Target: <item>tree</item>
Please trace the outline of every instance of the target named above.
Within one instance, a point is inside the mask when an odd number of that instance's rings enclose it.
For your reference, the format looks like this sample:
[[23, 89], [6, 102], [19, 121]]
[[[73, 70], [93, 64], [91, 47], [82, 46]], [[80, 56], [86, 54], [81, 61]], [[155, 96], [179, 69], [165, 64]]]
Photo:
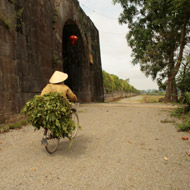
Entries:
[[176, 89], [175, 78], [179, 70], [182, 61], [184, 48], [187, 43], [190, 39], [190, 0], [113, 0], [114, 3], [120, 3], [123, 9], [123, 13], [120, 14], [119, 22], [122, 24], [127, 24], [129, 29], [129, 33], [127, 35], [127, 39], [128, 43], [132, 49], [133, 64], [140, 64], [141, 69], [146, 75], [146, 76], [150, 75], [153, 79], [153, 80], [157, 79], [159, 85], [164, 79], [167, 85], [166, 90], [165, 101], [177, 101], [177, 93]]
[[177, 86], [181, 92], [181, 97], [183, 98], [185, 97], [185, 93], [188, 92], [190, 92], [190, 55], [187, 55], [184, 61], [182, 62], [179, 74], [178, 74], [177, 78], [176, 82], [177, 80]]

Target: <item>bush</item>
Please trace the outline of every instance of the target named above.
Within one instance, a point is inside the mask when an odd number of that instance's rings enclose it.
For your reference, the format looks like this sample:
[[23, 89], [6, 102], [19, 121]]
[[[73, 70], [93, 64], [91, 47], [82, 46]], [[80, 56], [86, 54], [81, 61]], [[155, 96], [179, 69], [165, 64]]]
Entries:
[[172, 112], [171, 115], [172, 116], [176, 117], [182, 121], [180, 124], [177, 124], [177, 127], [179, 131], [190, 131], [190, 112], [189, 114], [190, 106], [190, 94], [189, 92], [185, 94], [185, 101], [187, 105], [182, 106], [184, 107], [179, 107]]
[[186, 115], [186, 117], [181, 124], [177, 124], [179, 125], [177, 126], [180, 132], [181, 131], [190, 131], [190, 115]]
[[183, 113], [184, 115], [184, 108], [180, 107], [177, 108], [171, 112], [171, 116], [179, 118], [182, 117]]
[[48, 93], [43, 96], [37, 95], [32, 99], [27, 102], [22, 111], [22, 113], [27, 115], [29, 120], [32, 124], [34, 128], [39, 130], [42, 126], [42, 128], [50, 130], [53, 134], [54, 136], [59, 137], [63, 136], [63, 137], [67, 136], [72, 133], [72, 131], [74, 127], [74, 123], [72, 120], [71, 113], [72, 115], [71, 105], [60, 93], [54, 92], [56, 93]]

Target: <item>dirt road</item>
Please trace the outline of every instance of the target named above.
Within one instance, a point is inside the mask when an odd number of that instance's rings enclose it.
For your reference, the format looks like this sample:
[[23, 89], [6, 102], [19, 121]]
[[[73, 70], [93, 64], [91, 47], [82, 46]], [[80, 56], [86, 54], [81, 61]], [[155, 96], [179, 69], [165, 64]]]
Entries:
[[80, 123], [82, 127], [77, 136], [71, 148], [68, 150], [69, 141], [66, 139], [62, 139], [57, 151], [53, 155], [49, 155], [40, 144], [42, 136], [42, 131], [34, 131], [32, 126], [27, 126], [20, 130], [15, 130], [8, 133], [0, 134], [0, 190], [101, 190], [190, 190], [190, 158], [187, 154], [190, 150], [190, 140], [184, 141], [180, 138], [186, 136], [190, 137], [189, 133], [178, 133], [173, 123], [164, 122], [174, 120], [169, 115], [169, 110], [173, 108], [173, 105], [153, 104], [141, 104], [136, 101], [138, 97], [130, 99], [124, 99], [118, 102], [94, 104], [84, 104], [80, 105], [79, 110]]

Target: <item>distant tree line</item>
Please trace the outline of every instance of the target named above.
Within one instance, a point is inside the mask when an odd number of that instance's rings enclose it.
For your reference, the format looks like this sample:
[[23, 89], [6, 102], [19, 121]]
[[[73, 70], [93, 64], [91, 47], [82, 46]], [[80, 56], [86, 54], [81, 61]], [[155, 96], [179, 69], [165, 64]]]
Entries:
[[140, 94], [153, 95], [160, 95], [164, 96], [165, 95], [165, 91], [163, 90], [156, 90], [152, 89], [154, 90], [143, 90], [139, 91], [142, 93]]
[[119, 77], [113, 74], [110, 74], [106, 72], [103, 69], [103, 81], [104, 89], [106, 93], [119, 92], [133, 93], [138, 94], [141, 92], [129, 84], [129, 79], [123, 80], [124, 79], [119, 79]]

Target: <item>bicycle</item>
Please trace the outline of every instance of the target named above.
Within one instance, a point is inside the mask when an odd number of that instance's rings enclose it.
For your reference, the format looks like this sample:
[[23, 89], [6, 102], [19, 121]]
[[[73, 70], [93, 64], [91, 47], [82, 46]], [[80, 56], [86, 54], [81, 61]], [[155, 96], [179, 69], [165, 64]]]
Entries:
[[[59, 144], [60, 138], [61, 137], [57, 137], [53, 136], [53, 135], [50, 130], [46, 129], [44, 131], [43, 137], [41, 143], [42, 145], [46, 145], [45, 146], [46, 151], [50, 154], [53, 154], [57, 149]], [[75, 124], [74, 128], [72, 132], [73, 133], [66, 137], [70, 140], [75, 138], [77, 134], [79, 127], [79, 118], [77, 113], [77, 109], [75, 107], [74, 109], [74, 104], [72, 104], [72, 112], [71, 117], [72, 115], [72, 120], [73, 120]]]

